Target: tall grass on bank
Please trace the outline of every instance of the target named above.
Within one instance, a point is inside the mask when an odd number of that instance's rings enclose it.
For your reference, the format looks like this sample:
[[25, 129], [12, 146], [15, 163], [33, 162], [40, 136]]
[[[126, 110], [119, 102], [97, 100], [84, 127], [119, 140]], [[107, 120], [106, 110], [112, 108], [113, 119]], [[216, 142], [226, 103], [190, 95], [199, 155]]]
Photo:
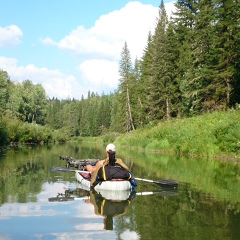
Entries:
[[224, 112], [218, 112], [190, 118], [180, 119], [176, 119], [160, 122], [156, 126], [147, 128], [139, 129], [133, 132], [118, 137], [115, 143], [121, 145], [138, 148], [146, 150], [155, 150], [168, 152], [172, 152], [180, 154], [199, 155], [209, 156], [219, 154], [228, 154], [236, 156], [240, 156], [240, 111], [233, 110]]

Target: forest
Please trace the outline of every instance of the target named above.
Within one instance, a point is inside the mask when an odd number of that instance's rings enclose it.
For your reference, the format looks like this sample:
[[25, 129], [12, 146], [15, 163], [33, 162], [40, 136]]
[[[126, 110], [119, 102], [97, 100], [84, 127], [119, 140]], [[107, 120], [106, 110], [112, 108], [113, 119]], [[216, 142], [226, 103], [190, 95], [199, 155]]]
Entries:
[[11, 142], [42, 143], [67, 141], [75, 136], [90, 137], [100, 136], [110, 133], [120, 134], [155, 125], [160, 122], [193, 117], [220, 111], [225, 111], [238, 108], [240, 101], [240, 4], [238, 0], [188, 0], [184, 1], [179, 0], [175, 3], [176, 11], [168, 18], [163, 0], [160, 5], [154, 33], [149, 32], [142, 57], [133, 61], [126, 41], [123, 46], [119, 63], [119, 72], [120, 76], [118, 88], [112, 93], [99, 95], [93, 92], [89, 91], [87, 98], [79, 95], [79, 99], [66, 99], [48, 98], [44, 88], [39, 84], [33, 84], [31, 80], [27, 79], [21, 83], [12, 82], [9, 75], [4, 69], [0, 69], [0, 146]]

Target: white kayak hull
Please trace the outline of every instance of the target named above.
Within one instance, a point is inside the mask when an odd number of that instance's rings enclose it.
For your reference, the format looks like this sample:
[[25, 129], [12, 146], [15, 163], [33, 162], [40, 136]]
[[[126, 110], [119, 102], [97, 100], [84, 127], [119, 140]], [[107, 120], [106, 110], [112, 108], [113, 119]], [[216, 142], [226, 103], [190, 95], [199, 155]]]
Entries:
[[[94, 188], [97, 192], [99, 190], [114, 191], [122, 191], [131, 190], [131, 183], [127, 180], [123, 180], [121, 181], [104, 181], [96, 185]], [[86, 179], [82, 176], [78, 170], [76, 170], [75, 173], [76, 178], [78, 182], [81, 186], [81, 188], [86, 190], [90, 190], [90, 180]]]

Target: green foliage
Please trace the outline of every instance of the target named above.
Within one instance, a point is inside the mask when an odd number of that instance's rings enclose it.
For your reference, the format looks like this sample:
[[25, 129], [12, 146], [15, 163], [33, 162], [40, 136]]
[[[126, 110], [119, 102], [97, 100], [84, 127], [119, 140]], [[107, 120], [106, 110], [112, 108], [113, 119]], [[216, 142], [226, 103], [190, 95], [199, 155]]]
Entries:
[[8, 143], [9, 143], [9, 138], [8, 138], [6, 125], [7, 125], [5, 121], [6, 120], [4, 120], [0, 118], [0, 146], [2, 146]]
[[7, 72], [0, 70], [0, 109], [1, 109], [5, 110], [6, 108], [7, 103], [9, 95], [9, 86], [10, 82], [9, 77], [7, 73]]
[[130, 134], [122, 135], [116, 139], [116, 143], [120, 145], [129, 146], [137, 148], [141, 148], [146, 150], [174, 152], [180, 154], [195, 155], [210, 156], [223, 153], [236, 156], [240, 156], [240, 140], [240, 128], [239, 123], [240, 115], [240, 111], [229, 111], [227, 112], [216, 112], [213, 114], [208, 114], [196, 117], [181, 119], [177, 119], [161, 122], [156, 126], [137, 130]]
[[101, 137], [103, 143], [106, 144], [114, 142], [118, 137], [119, 135], [120, 137], [120, 134], [115, 132], [110, 133], [106, 134]]
[[65, 129], [66, 130], [62, 129], [60, 130], [54, 130], [54, 132], [52, 133], [54, 141], [55, 142], [66, 142], [70, 140], [70, 136], [68, 135], [68, 131]]
[[52, 142], [52, 135], [50, 129], [49, 129], [46, 127], [41, 126], [34, 123], [29, 124], [27, 123], [23, 123], [20, 128], [21, 133], [22, 132], [19, 142], [28, 143], [41, 143], [41, 142], [45, 143]]
[[155, 139], [149, 143], [146, 147], [146, 150], [150, 150], [161, 149], [163, 150], [171, 148], [170, 147], [170, 145], [167, 139], [159, 140]]
[[[148, 149], [158, 148], [165, 151], [172, 150], [179, 153], [200, 154], [207, 155], [217, 153], [221, 151], [239, 152], [239, 129], [237, 120], [226, 126], [216, 120], [216, 129], [210, 126], [211, 134], [205, 126], [210, 123], [193, 118], [187, 119], [183, 117], [191, 117], [217, 111], [230, 109], [240, 103], [240, 55], [239, 2], [228, 0], [224, 1], [220, 0], [214, 1], [209, 0], [197, 1], [189, 0], [185, 1], [179, 0], [175, 3], [176, 9], [170, 20], [165, 11], [164, 1], [161, 1], [156, 27], [153, 33], [149, 32], [146, 45], [141, 60], [136, 59], [133, 67], [130, 53], [126, 41], [122, 50], [119, 66], [120, 79], [118, 88], [115, 93], [101, 97], [89, 90], [87, 99], [75, 100], [69, 99], [65, 100], [51, 99], [47, 100], [45, 91], [40, 84], [34, 85], [30, 80], [26, 80], [19, 84], [13, 84], [5, 71], [0, 70], [0, 109], [11, 116], [1, 120], [1, 142], [16, 141], [38, 142], [43, 141], [65, 141], [75, 136], [87, 137], [94, 136], [105, 136], [107, 141], [116, 138], [108, 132], [129, 133], [123, 143], [129, 144], [128, 137], [133, 145]], [[38, 129], [35, 125], [24, 125], [23, 122], [40, 124]], [[177, 118], [176, 122], [157, 122]], [[49, 134], [50, 129], [55, 130], [53, 135]], [[134, 129], [139, 137], [134, 138]], [[42, 128], [46, 123], [48, 127]], [[224, 124], [229, 120], [223, 120]], [[159, 124], [154, 127], [155, 122]], [[198, 127], [202, 131], [197, 131]]]
[[28, 123], [20, 121], [11, 111], [5, 111], [2, 115], [2, 117], [0, 121], [0, 135], [2, 135], [0, 145], [2, 145], [6, 144], [10, 142], [31, 143], [35, 143], [37, 144], [42, 143], [46, 143], [56, 141], [53, 137], [52, 133], [52, 129], [47, 126], [42, 126], [38, 124], [34, 123]]
[[8, 111], [4, 113], [4, 119], [6, 122], [6, 128], [5, 126], [6, 131], [6, 135], [7, 135], [10, 142], [19, 142], [22, 134], [21, 127], [21, 126], [23, 123], [17, 119], [17, 118], [12, 112]]
[[44, 124], [44, 122], [45, 118], [47, 101], [45, 91], [41, 85], [39, 84], [35, 85], [29, 80], [25, 80], [22, 84], [21, 86], [24, 93], [23, 95], [22, 93], [22, 103], [21, 101], [19, 112], [24, 116], [25, 116], [26, 121], [30, 123], [35, 122], [40, 124]]
[[120, 76], [118, 93], [118, 102], [119, 106], [118, 108], [121, 113], [119, 117], [121, 117], [121, 120], [123, 124], [123, 132], [127, 132], [131, 131], [136, 129], [135, 128], [133, 123], [132, 112], [132, 100], [131, 102], [133, 92], [131, 91], [133, 86], [135, 85], [134, 81], [135, 81], [133, 74], [131, 58], [131, 57], [126, 41], [125, 43], [121, 53], [121, 57], [119, 67], [119, 72]]

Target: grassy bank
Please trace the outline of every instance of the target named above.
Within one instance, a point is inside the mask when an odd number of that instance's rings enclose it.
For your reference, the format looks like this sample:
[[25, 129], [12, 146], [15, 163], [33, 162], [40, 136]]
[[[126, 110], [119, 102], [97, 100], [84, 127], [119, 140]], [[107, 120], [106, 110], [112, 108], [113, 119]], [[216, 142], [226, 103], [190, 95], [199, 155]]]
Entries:
[[240, 110], [231, 110], [233, 111], [218, 112], [190, 118], [180, 119], [176, 119], [160, 122], [156, 125], [143, 128], [124, 135], [109, 134], [96, 139], [105, 142], [113, 142], [117, 145], [147, 151], [155, 151], [197, 156], [195, 155], [208, 157], [212, 156], [235, 158], [240, 158]]

